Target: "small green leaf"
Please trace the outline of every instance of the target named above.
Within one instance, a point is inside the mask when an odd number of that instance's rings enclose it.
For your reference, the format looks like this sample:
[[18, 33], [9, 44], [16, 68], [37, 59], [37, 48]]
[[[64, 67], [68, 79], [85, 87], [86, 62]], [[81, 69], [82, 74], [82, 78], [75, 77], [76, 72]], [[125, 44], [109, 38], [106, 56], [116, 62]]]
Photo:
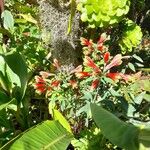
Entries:
[[133, 71], [135, 72], [136, 71], [134, 65], [132, 63], [128, 63], [128, 67]]
[[3, 25], [5, 29], [9, 30], [13, 30], [14, 25], [14, 21], [13, 16], [10, 11], [7, 10], [3, 11], [3, 12], [1, 16], [3, 20]]
[[135, 54], [134, 53], [133, 57], [140, 62], [143, 63], [143, 61], [140, 57]]

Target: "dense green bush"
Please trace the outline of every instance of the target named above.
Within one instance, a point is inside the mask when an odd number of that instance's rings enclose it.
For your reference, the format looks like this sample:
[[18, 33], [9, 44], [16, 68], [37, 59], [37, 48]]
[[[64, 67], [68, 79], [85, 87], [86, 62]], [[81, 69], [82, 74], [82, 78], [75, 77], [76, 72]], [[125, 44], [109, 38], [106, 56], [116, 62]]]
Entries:
[[126, 20], [125, 24], [124, 25], [122, 36], [120, 42], [119, 40], [119, 45], [123, 54], [125, 54], [127, 52], [131, 52], [133, 48], [137, 47], [141, 42], [142, 36], [142, 34], [140, 26], [136, 25], [136, 23], [134, 23], [134, 22], [130, 20]]
[[130, 1], [128, 0], [109, 0], [105, 1], [101, 0], [81, 0], [78, 5], [78, 10], [81, 11], [81, 20], [84, 22], [88, 22], [89, 26], [89, 27], [93, 28], [98, 27], [105, 27], [110, 26], [114, 24], [119, 23], [122, 19], [128, 12], [129, 11]]

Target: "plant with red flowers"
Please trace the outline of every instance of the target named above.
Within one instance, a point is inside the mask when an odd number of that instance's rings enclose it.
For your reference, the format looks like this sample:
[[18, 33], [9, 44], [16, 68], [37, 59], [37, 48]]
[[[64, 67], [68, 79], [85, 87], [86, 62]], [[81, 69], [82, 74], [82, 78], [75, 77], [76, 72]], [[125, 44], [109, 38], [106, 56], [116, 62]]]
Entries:
[[124, 85], [128, 82], [132, 81], [131, 79], [133, 75], [128, 75], [121, 72], [113, 72], [113, 68], [121, 65], [123, 60], [127, 60], [130, 56], [122, 56], [120, 53], [115, 56], [111, 56], [108, 50], [108, 46], [104, 42], [110, 39], [104, 32], [100, 37], [97, 43], [95, 43], [91, 40], [86, 39], [81, 37], [81, 43], [84, 47], [83, 48], [83, 53], [84, 55], [83, 60], [83, 64], [75, 68], [72, 66], [61, 66], [58, 60], [54, 59], [53, 64], [52, 64], [56, 69], [55, 73], [40, 72], [40, 76], [35, 77], [36, 82], [34, 86], [37, 92], [41, 94], [45, 94], [46, 98], [48, 99], [50, 112], [52, 112], [52, 109], [55, 108], [59, 109], [63, 113], [73, 126], [74, 128], [80, 124], [81, 118], [84, 123], [88, 126], [88, 122], [91, 117], [90, 110], [90, 102], [94, 102], [98, 103], [103, 100], [109, 98], [115, 99], [113, 94], [112, 96], [112, 91], [118, 90], [118, 93], [121, 92], [117, 83], [120, 84], [120, 80]]

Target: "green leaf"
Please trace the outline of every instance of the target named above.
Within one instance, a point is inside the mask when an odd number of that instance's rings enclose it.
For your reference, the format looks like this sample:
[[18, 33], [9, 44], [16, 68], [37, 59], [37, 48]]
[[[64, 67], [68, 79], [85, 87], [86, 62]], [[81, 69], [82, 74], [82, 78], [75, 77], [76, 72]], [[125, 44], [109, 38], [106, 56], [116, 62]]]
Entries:
[[138, 150], [138, 130], [139, 132], [138, 128], [130, 124], [128, 124], [122, 121], [112, 114], [101, 107], [96, 105], [97, 104], [91, 104], [91, 109], [93, 118], [97, 125], [100, 129], [104, 136], [109, 139], [112, 143], [117, 145], [118, 146], [122, 148], [124, 148], [128, 150]]
[[135, 72], [136, 71], [134, 65], [132, 63], [128, 63], [128, 67], [133, 71]]
[[18, 52], [12, 51], [14, 52], [11, 52], [7, 53], [4, 57], [4, 59], [6, 63], [9, 67], [12, 70], [8, 71], [7, 70], [7, 74], [8, 74], [11, 81], [15, 87], [14, 94], [15, 92], [18, 96], [17, 97], [18, 99], [22, 99], [25, 93], [26, 88], [27, 84], [27, 74], [28, 76], [27, 70], [27, 66], [24, 59], [23, 58]]
[[12, 99], [12, 100], [2, 104], [0, 104], [0, 111], [5, 108], [6, 108], [11, 104], [15, 102], [15, 99]]
[[145, 100], [149, 102], [150, 102], [150, 94], [145, 94], [144, 97]]
[[143, 63], [143, 61], [140, 57], [135, 54], [134, 53], [133, 57], [140, 62]]
[[73, 138], [71, 134], [64, 129], [58, 121], [46, 121], [38, 125], [33, 128], [29, 129], [29, 131], [25, 132], [20, 138], [13, 143], [9, 150], [66, 150], [66, 149]]
[[7, 10], [3, 11], [3, 12], [1, 16], [3, 19], [3, 25], [5, 29], [9, 30], [13, 30], [14, 25], [14, 21], [13, 16], [10, 11]]
[[61, 124], [68, 132], [72, 133], [70, 125], [66, 119], [64, 117], [58, 110], [54, 109], [53, 110], [53, 114], [54, 120], [58, 120]]
[[149, 128], [145, 128], [140, 131], [139, 138], [140, 141], [145, 147], [150, 148], [150, 126]]

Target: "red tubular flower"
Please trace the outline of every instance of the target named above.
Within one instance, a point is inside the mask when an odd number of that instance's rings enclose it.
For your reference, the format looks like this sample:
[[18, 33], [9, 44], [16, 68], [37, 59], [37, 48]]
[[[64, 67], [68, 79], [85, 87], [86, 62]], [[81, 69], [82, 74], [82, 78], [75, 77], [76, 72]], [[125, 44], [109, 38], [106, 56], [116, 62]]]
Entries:
[[46, 84], [43, 78], [39, 76], [35, 76], [36, 84], [35, 82], [34, 87], [38, 93], [43, 94], [41, 93], [45, 93], [46, 89]]
[[73, 89], [75, 89], [77, 86], [77, 81], [75, 80], [69, 80], [69, 82]]
[[98, 43], [104, 43], [107, 39], [107, 37], [106, 33], [102, 33], [98, 41]]
[[98, 43], [97, 46], [97, 48], [99, 51], [103, 51], [104, 48], [103, 43]]
[[39, 76], [35, 76], [35, 81], [38, 83], [45, 83], [45, 82], [43, 78]]
[[105, 75], [109, 78], [110, 78], [115, 81], [119, 79], [120, 79], [121, 75], [120, 77], [120, 73], [108, 73]]
[[46, 79], [47, 78], [50, 76], [50, 73], [43, 71], [42, 70], [39, 74], [43, 77], [42, 78]]
[[60, 81], [58, 80], [56, 80], [52, 82], [51, 85], [51, 86], [55, 87], [58, 87], [60, 83]]
[[41, 93], [45, 93], [46, 89], [45, 84], [41, 84], [38, 83], [34, 84], [34, 87], [38, 93], [43, 94]]
[[93, 43], [92, 42], [92, 41], [81, 37], [80, 41], [81, 39], [81, 44], [85, 46], [91, 47]]
[[97, 49], [101, 51], [105, 48], [104, 47], [103, 45], [106, 40], [107, 40], [106, 33], [105, 33], [101, 34], [101, 35], [97, 43]]
[[82, 65], [80, 65], [78, 66], [70, 72], [71, 74], [74, 73], [78, 72], [82, 72]]
[[99, 80], [97, 79], [93, 81], [91, 86], [91, 90], [93, 90], [97, 88], [99, 84]]
[[107, 51], [104, 55], [104, 62], [107, 63], [108, 62], [110, 57], [110, 53], [108, 52]]
[[100, 69], [94, 62], [90, 57], [86, 56], [85, 57], [84, 62], [85, 66], [87, 66], [93, 68], [96, 73], [100, 73], [102, 71]]
[[111, 68], [115, 66], [117, 66], [121, 65], [122, 61], [122, 55], [121, 54], [117, 54], [113, 59], [110, 64], [108, 64], [105, 68], [105, 70], [109, 70]]
[[88, 72], [79, 72], [75, 73], [76, 77], [81, 79], [82, 78], [91, 76], [92, 75]]

